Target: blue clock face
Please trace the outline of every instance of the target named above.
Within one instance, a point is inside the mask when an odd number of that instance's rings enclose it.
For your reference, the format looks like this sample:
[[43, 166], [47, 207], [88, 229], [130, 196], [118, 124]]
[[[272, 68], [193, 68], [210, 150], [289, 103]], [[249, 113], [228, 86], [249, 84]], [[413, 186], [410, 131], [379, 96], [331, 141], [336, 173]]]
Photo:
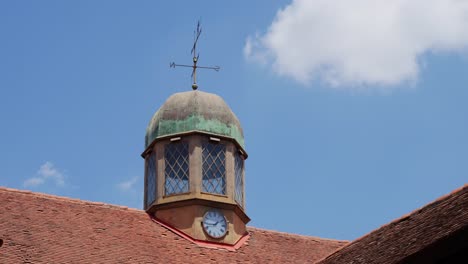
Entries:
[[206, 233], [210, 236], [214, 238], [220, 238], [226, 235], [227, 231], [227, 223], [226, 219], [223, 214], [219, 211], [213, 210], [209, 210], [211, 211], [206, 212], [203, 218], [203, 220], [202, 225]]

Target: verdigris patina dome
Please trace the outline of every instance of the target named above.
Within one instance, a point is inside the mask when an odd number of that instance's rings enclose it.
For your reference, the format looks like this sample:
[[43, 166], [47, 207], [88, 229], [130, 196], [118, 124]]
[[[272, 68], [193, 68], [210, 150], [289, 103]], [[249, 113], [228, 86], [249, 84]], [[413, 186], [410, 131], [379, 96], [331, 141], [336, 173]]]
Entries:
[[167, 100], [153, 116], [146, 130], [145, 145], [146, 149], [155, 139], [166, 136], [195, 131], [203, 132], [228, 137], [234, 139], [244, 149], [244, 141], [243, 132], [239, 120], [221, 97], [217, 95], [200, 91], [190, 91], [173, 94]]

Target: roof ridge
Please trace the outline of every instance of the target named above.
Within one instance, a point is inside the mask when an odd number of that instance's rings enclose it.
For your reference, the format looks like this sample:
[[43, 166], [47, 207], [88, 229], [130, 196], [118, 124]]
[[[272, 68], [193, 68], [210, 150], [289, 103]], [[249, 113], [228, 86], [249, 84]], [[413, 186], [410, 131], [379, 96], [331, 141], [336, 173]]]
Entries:
[[358, 241], [365, 237], [371, 233], [385, 227], [393, 225], [404, 221], [411, 216], [423, 210], [427, 210], [427, 208], [431, 207], [440, 202], [455, 194], [460, 193], [465, 189], [468, 189], [468, 184], [466, 184], [452, 191], [451, 192], [441, 196], [434, 200], [413, 210], [410, 212], [405, 214], [400, 217], [395, 219], [390, 222], [383, 225], [373, 230], [354, 240], [353, 239], [353, 243]]
[[295, 237], [299, 237], [307, 239], [314, 239], [331, 241], [340, 242], [345, 242], [349, 243], [351, 241], [347, 240], [344, 240], [328, 238], [324, 238], [315, 236], [305, 235], [294, 233], [289, 233], [281, 231], [265, 229], [256, 227], [248, 226], [248, 229], [253, 231], [257, 230], [260, 231], [264, 231], [270, 233], [275, 233], [280, 234], [286, 236]]
[[396, 219], [392, 220], [392, 221], [370, 231], [366, 233], [358, 238], [343, 246], [339, 248], [335, 251], [319, 260], [315, 263], [319, 263], [336, 254], [345, 248], [350, 247], [354, 245], [373, 233], [384, 228], [397, 224], [404, 221], [410, 217], [422, 211], [428, 210], [428, 208], [432, 208], [435, 205], [452, 196], [456, 194], [461, 193], [466, 189], [468, 190], [468, 184], [464, 184], [464, 185], [444, 195], [439, 197], [431, 202], [420, 207]]
[[[103, 208], [110, 209], [125, 211], [130, 211], [147, 214], [144, 210], [132, 208], [126, 206], [116, 205], [102, 202], [98, 202], [69, 197], [50, 194], [40, 192], [36, 192], [29, 190], [24, 190], [0, 186], [0, 192], [7, 192], [16, 193], [24, 195], [28, 195], [40, 198], [70, 203], [86, 205], [90, 205]], [[326, 241], [343, 242], [347, 245], [351, 241], [345, 240], [333, 239], [329, 238], [325, 238], [314, 236], [305, 235], [293, 233], [289, 233], [280, 231], [272, 230], [250, 226], [248, 226], [248, 231], [257, 231], [270, 233], [275, 233], [283, 236], [301, 238], [309, 240], [311, 239], [319, 241]]]
[[23, 190], [1, 186], [0, 187], [0, 192], [10, 192], [19, 193], [25, 195], [31, 195], [37, 197], [53, 200], [60, 201], [69, 202], [77, 204], [90, 205], [106, 208], [119, 210], [126, 211], [133, 211], [138, 212], [145, 213], [143, 210], [120, 205], [118, 205], [102, 202], [98, 202], [86, 200], [82, 200], [78, 198], [73, 198], [69, 197], [50, 194], [40, 192], [36, 192], [29, 190]]

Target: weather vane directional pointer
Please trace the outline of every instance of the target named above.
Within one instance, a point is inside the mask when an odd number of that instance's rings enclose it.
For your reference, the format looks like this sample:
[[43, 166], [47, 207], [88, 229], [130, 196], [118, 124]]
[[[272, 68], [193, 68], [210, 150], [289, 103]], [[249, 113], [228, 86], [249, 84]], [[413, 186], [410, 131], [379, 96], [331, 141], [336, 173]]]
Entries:
[[193, 56], [193, 65], [192, 65], [177, 64], [173, 62], [169, 64], [171, 68], [175, 68], [176, 66], [183, 67], [189, 67], [193, 69], [192, 72], [191, 76], [193, 79], [192, 89], [195, 90], [199, 87], [198, 86], [196, 82], [196, 72], [198, 68], [205, 69], [211, 69], [217, 71], [221, 70], [219, 66], [210, 67], [202, 66], [197, 66], [198, 59], [200, 54], [198, 53], [196, 48], [198, 40], [202, 31], [200, 24], [198, 20], [196, 31], [194, 33], [194, 43], [192, 48], [191, 53]]

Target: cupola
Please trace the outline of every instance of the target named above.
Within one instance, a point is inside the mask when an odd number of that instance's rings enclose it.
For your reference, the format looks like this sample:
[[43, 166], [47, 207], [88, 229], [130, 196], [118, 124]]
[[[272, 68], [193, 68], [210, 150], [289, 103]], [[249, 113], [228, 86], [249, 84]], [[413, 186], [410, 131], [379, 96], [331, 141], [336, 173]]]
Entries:
[[145, 150], [142, 155], [145, 160], [145, 184], [144, 209], [158, 221], [188, 236], [197, 241], [233, 245], [247, 234], [246, 225], [250, 220], [245, 211], [244, 162], [247, 156], [244, 146], [244, 138], [239, 120], [222, 98], [214, 94], [194, 90], [171, 95], [153, 116], [146, 130], [145, 143]]

